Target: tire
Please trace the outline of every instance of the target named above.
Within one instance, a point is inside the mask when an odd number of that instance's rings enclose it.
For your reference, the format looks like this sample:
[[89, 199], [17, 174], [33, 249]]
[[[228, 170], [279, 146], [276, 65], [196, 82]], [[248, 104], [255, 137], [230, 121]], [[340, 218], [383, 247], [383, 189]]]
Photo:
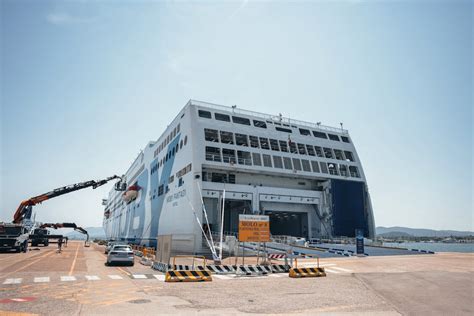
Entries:
[[134, 266], [134, 262], [133, 262], [129, 265], [133, 267]]
[[21, 251], [21, 247], [16, 247], [15, 250], [16, 253], [20, 253]]
[[44, 244], [45, 247], [48, 247], [49, 245], [49, 241], [46, 241]]

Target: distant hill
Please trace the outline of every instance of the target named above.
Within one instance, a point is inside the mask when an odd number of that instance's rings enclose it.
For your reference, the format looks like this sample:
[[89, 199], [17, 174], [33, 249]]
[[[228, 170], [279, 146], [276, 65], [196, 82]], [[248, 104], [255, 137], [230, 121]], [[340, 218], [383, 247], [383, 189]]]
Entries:
[[[401, 227], [395, 226], [397, 227], [376, 227], [376, 235], [384, 237], [401, 237], [405, 236], [424, 237], [441, 237], [458, 236], [456, 237], [474, 236], [474, 232], [468, 231], [443, 230], [439, 230], [425, 229], [413, 228]], [[406, 235], [399, 235], [404, 234]]]
[[[105, 232], [103, 228], [101, 227], [88, 227], [84, 228], [88, 233], [91, 240], [96, 238], [97, 239], [105, 239]], [[69, 239], [78, 239], [82, 240], [85, 239], [85, 235], [76, 231], [72, 231], [65, 234]]]

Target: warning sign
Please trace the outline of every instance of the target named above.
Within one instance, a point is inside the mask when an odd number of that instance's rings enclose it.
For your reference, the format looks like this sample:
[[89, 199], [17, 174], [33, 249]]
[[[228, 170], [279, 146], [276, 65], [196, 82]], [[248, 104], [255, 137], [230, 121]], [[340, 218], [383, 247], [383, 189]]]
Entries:
[[270, 233], [269, 216], [263, 215], [239, 215], [239, 242], [270, 242]]

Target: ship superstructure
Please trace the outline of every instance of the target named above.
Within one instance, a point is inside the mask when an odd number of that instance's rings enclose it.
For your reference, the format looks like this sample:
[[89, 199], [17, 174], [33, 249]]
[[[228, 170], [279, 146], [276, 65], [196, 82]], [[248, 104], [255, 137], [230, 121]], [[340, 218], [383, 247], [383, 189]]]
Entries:
[[270, 216], [271, 234], [311, 238], [344, 236], [353, 237], [356, 229], [361, 229], [366, 237], [374, 237], [374, 219], [364, 172], [352, 140], [347, 130], [287, 118], [280, 115], [271, 115], [203, 102], [190, 100], [171, 123], [157, 141], [148, 143], [122, 178], [129, 188], [124, 192], [111, 191], [105, 205], [103, 224], [108, 238], [127, 240], [132, 243], [156, 246], [158, 236], [171, 235], [180, 247], [195, 252], [203, 245], [203, 231], [221, 232], [222, 210], [224, 213], [223, 230], [226, 235], [237, 233], [239, 214], [261, 214]]

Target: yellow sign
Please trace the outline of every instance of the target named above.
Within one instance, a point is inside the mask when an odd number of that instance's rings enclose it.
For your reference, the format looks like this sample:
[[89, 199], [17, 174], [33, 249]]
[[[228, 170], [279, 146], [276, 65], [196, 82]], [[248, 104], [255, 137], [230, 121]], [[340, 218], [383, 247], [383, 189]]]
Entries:
[[269, 216], [263, 215], [239, 215], [239, 242], [270, 242], [270, 233]]

